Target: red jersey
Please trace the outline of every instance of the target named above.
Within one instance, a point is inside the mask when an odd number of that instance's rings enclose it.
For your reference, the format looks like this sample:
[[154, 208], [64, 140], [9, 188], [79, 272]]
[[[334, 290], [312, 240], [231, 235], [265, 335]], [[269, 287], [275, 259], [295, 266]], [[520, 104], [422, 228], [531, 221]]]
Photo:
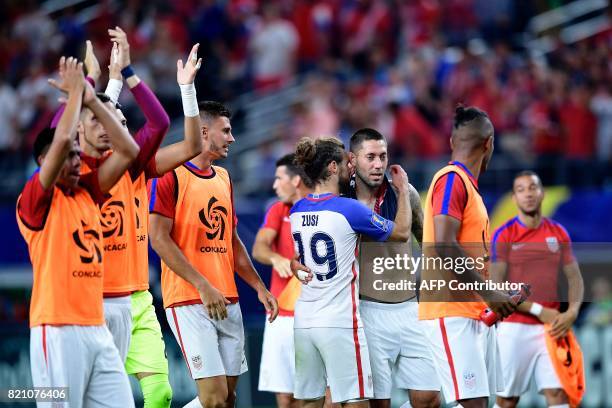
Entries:
[[[294, 243], [291, 232], [291, 225], [289, 215], [292, 205], [278, 201], [269, 208], [265, 216], [263, 224], [260, 228], [268, 228], [278, 232], [272, 245], [272, 250], [285, 258], [292, 259], [294, 256]], [[300, 286], [296, 285], [287, 286], [295, 277], [281, 278], [277, 271], [273, 269], [271, 278], [270, 291], [279, 301], [279, 315], [284, 316], [294, 316], [294, 305], [298, 295]], [[281, 304], [280, 299], [287, 298], [287, 304]], [[298, 289], [295, 294], [294, 286]], [[291, 294], [295, 296], [287, 296]]]
[[[531, 294], [530, 298], [546, 307], [558, 309], [559, 307], [557, 288], [559, 272], [563, 266], [575, 261], [571, 248], [571, 241], [569, 235], [563, 226], [547, 218], [542, 218], [540, 225], [535, 228], [529, 228], [523, 224], [517, 216], [507, 222], [495, 231], [493, 238], [492, 251], [492, 262], [507, 262], [507, 273], [506, 280], [513, 282], [523, 282], [531, 285]], [[536, 317], [526, 313], [516, 312], [503, 321], [508, 322], [516, 322], [532, 324], [542, 324]]]

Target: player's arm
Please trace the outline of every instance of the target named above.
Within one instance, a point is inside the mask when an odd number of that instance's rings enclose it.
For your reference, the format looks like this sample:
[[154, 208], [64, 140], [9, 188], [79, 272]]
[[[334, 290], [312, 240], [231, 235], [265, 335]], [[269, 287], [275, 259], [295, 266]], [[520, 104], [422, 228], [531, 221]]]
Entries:
[[110, 59], [110, 63], [108, 67], [109, 71], [109, 81], [106, 88], [104, 93], [108, 96], [115, 105], [118, 101], [123, 87], [123, 78], [121, 74], [121, 67], [119, 59], [119, 48], [117, 43], [113, 42]]
[[[506, 279], [508, 266], [507, 262], [499, 260], [500, 261], [495, 261], [490, 264], [490, 279], [494, 282], [498, 283], [502, 283]], [[516, 310], [524, 313], [533, 314], [531, 309], [534, 303], [529, 301], [525, 301], [518, 305]], [[543, 308], [542, 312], [536, 315], [541, 321], [543, 316], [548, 316], [549, 311], [559, 313], [555, 310], [550, 308]], [[547, 309], [545, 314], [544, 309]]]
[[[491, 262], [489, 271], [490, 275], [490, 279], [494, 282], [498, 283], [502, 283], [506, 278], [508, 265], [506, 261], [502, 260], [499, 260]], [[525, 301], [518, 305], [516, 310], [525, 313], [531, 313], [531, 308], [533, 303], [529, 301]]]
[[84, 64], [87, 71], [87, 77], [92, 78], [90, 79], [95, 83], [91, 85], [93, 86], [97, 82], [101, 75], [101, 71], [99, 63], [95, 55], [91, 41], [87, 40], [86, 43], [86, 51], [84, 59]]
[[[133, 71], [131, 67], [130, 48], [126, 33], [119, 26], [108, 30], [111, 40], [116, 44], [118, 51], [111, 52], [111, 64], [116, 64], [125, 78], [127, 84], [146, 120], [145, 124], [136, 132], [134, 139], [140, 148], [140, 152], [130, 167], [130, 174], [133, 180], [137, 178], [147, 166], [149, 160], [153, 158], [159, 147], [163, 138], [169, 129], [170, 121], [168, 116], [160, 102], [150, 89]], [[116, 52], [116, 58], [112, 57]]]
[[[434, 215], [435, 248], [438, 256], [443, 259], [447, 258], [456, 259], [465, 259], [469, 257], [463, 249], [457, 240], [458, 233], [461, 227], [461, 221], [449, 215], [443, 214]], [[516, 308], [508, 294], [497, 291], [482, 290], [478, 292], [491, 309], [500, 317], [506, 317], [513, 313]], [[479, 273], [474, 269], [466, 268], [465, 273], [457, 273], [453, 276], [459, 281], [469, 283], [475, 282], [484, 283], [484, 281]]]
[[150, 213], [150, 230], [149, 228], [151, 246], [171, 270], [192, 285], [197, 289], [201, 299], [209, 314], [214, 319], [225, 319], [227, 316], [226, 304], [230, 303], [219, 291], [210, 284], [208, 280], [193, 267], [172, 238], [171, 234], [173, 223], [173, 219], [154, 213]]
[[256, 236], [252, 251], [253, 258], [259, 262], [266, 265], [271, 265], [281, 278], [287, 278], [292, 276], [290, 265], [291, 260], [277, 253], [272, 250], [272, 245], [278, 234], [276, 230], [264, 227], [259, 230]]
[[248, 255], [246, 248], [238, 235], [237, 228], [234, 226], [232, 237], [232, 242], [234, 257], [234, 265], [236, 273], [250, 286], [257, 292], [259, 301], [264, 305], [267, 313], [270, 313], [269, 321], [272, 322], [278, 314], [278, 304], [276, 299], [267, 289], [261, 278], [255, 269]]
[[387, 240], [389, 241], [406, 242], [410, 239], [412, 220], [412, 214], [409, 195], [409, 186], [408, 177], [405, 171], [398, 165], [390, 165], [391, 182], [398, 195], [398, 204], [396, 216], [394, 222], [393, 230]]
[[202, 62], [196, 55], [200, 44], [195, 44], [192, 49], [188, 58], [184, 65], [180, 58], [177, 62], [177, 81], [180, 87], [184, 113], [184, 131], [185, 135], [184, 140], [161, 148], [157, 152], [155, 156], [155, 171], [159, 174], [163, 174], [173, 169], [197, 156], [202, 151], [201, 124], [194, 81]]
[[82, 67], [82, 63], [78, 63], [76, 59], [71, 57], [67, 59], [62, 56], [59, 62], [59, 70], [60, 80], [49, 80], [50, 84], [68, 94], [67, 102], [54, 134], [53, 140], [46, 155], [41, 165], [39, 176], [39, 180], [43, 188], [47, 189], [51, 187], [55, 184], [64, 165], [64, 163], [71, 149], [75, 137], [81, 109], [85, 81]]
[[584, 283], [578, 263], [574, 260], [574, 261], [563, 266], [563, 272], [567, 279], [568, 283], [568, 296], [569, 303], [568, 310], [560, 314], [553, 320], [550, 334], [555, 338], [559, 338], [565, 335], [572, 326], [578, 316], [579, 311], [583, 301], [584, 293]]
[[422, 242], [423, 232], [423, 218], [424, 216], [420, 196], [418, 192], [415, 187], [409, 184], [409, 199], [411, 210], [412, 219], [411, 226], [411, 231], [413, 235], [419, 244], [423, 243]]
[[114, 113], [101, 102], [97, 97], [93, 89], [89, 83], [85, 83], [85, 95], [83, 101], [84, 105], [89, 108], [108, 133], [109, 138], [113, 147], [113, 152], [98, 169], [98, 182], [101, 192], [105, 193], [108, 192], [125, 172], [138, 154], [140, 149], [128, 132], [121, 124]]

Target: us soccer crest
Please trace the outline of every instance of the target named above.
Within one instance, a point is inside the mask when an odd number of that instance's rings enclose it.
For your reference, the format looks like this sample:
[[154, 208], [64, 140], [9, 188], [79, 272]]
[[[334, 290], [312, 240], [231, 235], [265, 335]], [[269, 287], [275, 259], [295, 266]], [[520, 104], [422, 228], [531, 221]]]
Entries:
[[200, 355], [198, 355], [192, 357], [192, 362], [196, 370], [200, 370], [202, 367], [202, 359]]
[[476, 377], [474, 373], [472, 372], [465, 372], [463, 375], [464, 383], [467, 389], [474, 389], [476, 385]]
[[556, 237], [546, 237], [546, 241], [548, 248], [551, 252], [556, 253], [559, 249], [559, 245], [558, 241]]

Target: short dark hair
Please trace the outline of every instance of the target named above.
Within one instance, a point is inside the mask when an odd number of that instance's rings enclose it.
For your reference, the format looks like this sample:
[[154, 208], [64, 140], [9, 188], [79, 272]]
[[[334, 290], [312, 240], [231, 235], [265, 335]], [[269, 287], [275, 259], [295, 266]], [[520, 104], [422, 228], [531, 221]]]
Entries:
[[296, 170], [297, 166], [294, 162], [295, 158], [295, 154], [294, 153], [290, 153], [283, 156], [276, 161], [276, 167], [285, 166], [286, 166], [288, 171], [292, 176], [297, 174]]
[[232, 114], [230, 110], [224, 105], [218, 102], [214, 101], [201, 101], [198, 105], [200, 114], [204, 120], [208, 121], [220, 117], [224, 117], [231, 118]]
[[40, 165], [39, 156], [44, 155], [47, 151], [53, 140], [55, 129], [48, 127], [46, 127], [39, 132], [34, 142], [33, 147], [33, 157], [38, 166]]
[[[102, 92], [96, 92], [96, 95], [99, 100], [103, 103], [111, 102], [112, 104], [111, 98], [106, 94]], [[81, 115], [84, 111], [85, 113], [85, 108], [90, 109], [83, 105], [83, 109], [84, 108], [81, 112]], [[114, 104], [116, 108], [117, 108], [117, 104]]]
[[476, 119], [489, 119], [487, 113], [476, 107], [465, 107], [461, 104], [458, 104], [455, 110], [454, 121], [453, 125], [454, 129], [464, 126]]
[[299, 176], [306, 187], [311, 188], [313, 187], [312, 182], [306, 174], [303, 168], [295, 163], [295, 153], [291, 153], [285, 155], [278, 159], [276, 163], [276, 167], [285, 166], [290, 177]]
[[339, 139], [333, 137], [314, 139], [306, 137], [301, 139], [296, 148], [295, 155], [295, 163], [303, 169], [306, 175], [311, 181], [313, 185], [326, 180], [330, 177], [327, 167], [333, 160], [340, 165], [345, 156], [344, 145]]
[[376, 130], [371, 128], [363, 128], [358, 130], [351, 136], [350, 141], [350, 151], [355, 154], [359, 149], [364, 141], [371, 140], [380, 140], [387, 141], [382, 134]]
[[513, 179], [512, 190], [514, 190], [514, 183], [518, 178], [527, 176], [531, 177], [535, 176], [538, 182], [539, 187], [543, 187], [542, 181], [537, 173], [531, 170], [524, 170], [519, 172], [515, 175]]

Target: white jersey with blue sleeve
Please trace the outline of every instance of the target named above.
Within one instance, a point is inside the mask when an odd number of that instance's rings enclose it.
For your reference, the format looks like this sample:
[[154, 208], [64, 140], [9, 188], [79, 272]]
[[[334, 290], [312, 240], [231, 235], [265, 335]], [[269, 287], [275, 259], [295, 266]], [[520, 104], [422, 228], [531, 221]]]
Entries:
[[314, 275], [312, 281], [302, 287], [301, 293], [295, 307], [295, 328], [331, 327], [346, 328], [361, 327], [358, 304], [358, 282], [359, 268], [357, 260], [358, 239], [360, 234], [366, 235], [376, 241], [386, 241], [393, 230], [394, 223], [380, 216], [359, 201], [330, 194], [310, 195], [296, 203], [292, 208], [290, 214], [291, 226], [296, 252], [301, 263], [310, 268]]

